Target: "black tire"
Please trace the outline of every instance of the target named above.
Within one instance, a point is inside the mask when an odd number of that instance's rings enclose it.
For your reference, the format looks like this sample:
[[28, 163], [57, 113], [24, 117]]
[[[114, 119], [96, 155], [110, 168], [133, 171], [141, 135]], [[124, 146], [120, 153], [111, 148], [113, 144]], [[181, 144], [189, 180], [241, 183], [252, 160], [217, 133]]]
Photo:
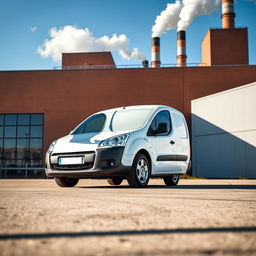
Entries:
[[127, 177], [128, 184], [132, 187], [146, 187], [149, 181], [149, 180], [151, 173], [151, 167], [148, 160], [146, 156], [142, 154], [137, 154], [134, 159], [132, 167]]
[[77, 178], [58, 178], [56, 177], [54, 178], [56, 183], [61, 187], [73, 187], [78, 183], [79, 179]]
[[118, 177], [114, 177], [110, 179], [107, 179], [107, 182], [111, 185], [120, 185], [122, 183], [123, 179], [123, 178]]
[[163, 177], [164, 181], [166, 186], [176, 186], [178, 184], [179, 180], [179, 174], [174, 174], [170, 176], [167, 176]]

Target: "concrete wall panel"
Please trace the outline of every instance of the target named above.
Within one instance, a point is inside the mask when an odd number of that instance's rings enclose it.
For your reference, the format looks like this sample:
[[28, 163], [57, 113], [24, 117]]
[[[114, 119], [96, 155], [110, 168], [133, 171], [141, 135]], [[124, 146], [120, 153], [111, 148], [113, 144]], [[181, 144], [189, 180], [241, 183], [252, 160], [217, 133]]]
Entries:
[[192, 126], [193, 170], [194, 175], [212, 178], [256, 178], [256, 114], [256, 103], [255, 99], [256, 91], [256, 83], [250, 84], [192, 101]]

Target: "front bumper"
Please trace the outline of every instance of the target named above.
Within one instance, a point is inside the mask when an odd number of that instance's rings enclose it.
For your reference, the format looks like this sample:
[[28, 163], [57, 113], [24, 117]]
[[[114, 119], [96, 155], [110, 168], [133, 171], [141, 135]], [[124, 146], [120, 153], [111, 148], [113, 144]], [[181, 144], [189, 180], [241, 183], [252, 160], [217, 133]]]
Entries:
[[[121, 177], [125, 177], [130, 170], [131, 166], [123, 166], [121, 161], [123, 156], [124, 151], [124, 147], [115, 147], [111, 148], [99, 148], [94, 151], [80, 152], [58, 153], [46, 152], [46, 167], [45, 172], [48, 177], [57, 177], [96, 178], [100, 178]], [[85, 164], [77, 165], [58, 165], [58, 157], [72, 157], [74, 156], [83, 156], [85, 159]]]

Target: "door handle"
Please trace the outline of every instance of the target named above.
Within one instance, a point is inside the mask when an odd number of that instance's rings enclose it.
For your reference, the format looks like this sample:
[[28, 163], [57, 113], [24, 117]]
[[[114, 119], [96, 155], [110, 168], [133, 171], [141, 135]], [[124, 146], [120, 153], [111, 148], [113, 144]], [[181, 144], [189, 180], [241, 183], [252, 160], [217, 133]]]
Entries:
[[171, 145], [175, 144], [175, 141], [171, 140], [170, 143]]

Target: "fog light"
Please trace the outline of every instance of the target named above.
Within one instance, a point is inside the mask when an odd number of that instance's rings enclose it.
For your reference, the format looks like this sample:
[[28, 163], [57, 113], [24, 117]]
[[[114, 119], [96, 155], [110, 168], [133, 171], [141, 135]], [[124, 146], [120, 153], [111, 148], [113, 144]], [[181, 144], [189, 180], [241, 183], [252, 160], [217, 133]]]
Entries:
[[115, 161], [113, 160], [109, 162], [109, 165], [112, 167], [114, 167], [115, 163]]

